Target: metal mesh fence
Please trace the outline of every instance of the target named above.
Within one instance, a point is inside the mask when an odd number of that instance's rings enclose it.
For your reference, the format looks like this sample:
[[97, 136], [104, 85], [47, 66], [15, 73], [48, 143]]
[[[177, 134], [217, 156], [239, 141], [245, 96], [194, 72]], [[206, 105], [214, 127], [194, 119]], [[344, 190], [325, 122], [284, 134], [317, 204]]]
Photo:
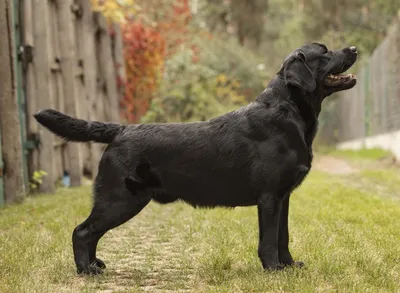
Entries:
[[327, 101], [325, 106], [324, 111], [321, 115], [321, 124], [319, 134], [320, 141], [331, 144], [351, 140], [398, 130], [400, 130], [400, 23], [396, 23], [392, 28], [388, 35], [380, 46], [375, 50], [373, 54], [363, 67], [357, 74], [357, 85], [351, 90], [338, 93], [331, 101]]

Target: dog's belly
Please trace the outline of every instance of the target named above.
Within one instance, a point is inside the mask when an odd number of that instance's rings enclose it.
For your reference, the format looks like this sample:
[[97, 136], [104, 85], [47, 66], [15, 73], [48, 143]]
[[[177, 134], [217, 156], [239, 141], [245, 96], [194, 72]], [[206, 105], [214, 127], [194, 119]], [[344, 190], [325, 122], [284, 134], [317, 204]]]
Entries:
[[252, 206], [257, 205], [257, 200], [254, 198], [240, 197], [240, 196], [227, 199], [219, 196], [213, 199], [206, 197], [199, 197], [199, 198], [184, 196], [178, 196], [168, 193], [164, 191], [157, 190], [157, 191], [153, 193], [152, 199], [161, 204], [166, 204], [174, 202], [180, 200], [185, 202], [194, 207], [237, 207]]
[[218, 206], [225, 206], [229, 207], [254, 205], [257, 204], [257, 196], [249, 182], [249, 178], [236, 173], [224, 174], [217, 174], [197, 176], [186, 175], [174, 176], [170, 172], [164, 176], [161, 176], [161, 182], [165, 182], [162, 186], [162, 192], [157, 193], [157, 197], [161, 199], [166, 198], [174, 198], [182, 200], [194, 206], [205, 206], [209, 207]]
[[205, 186], [201, 187], [199, 186], [194, 188], [184, 190], [179, 187], [176, 193], [177, 198], [182, 200], [194, 206], [208, 206], [206, 207], [221, 206], [233, 207], [240, 206], [249, 206], [257, 204], [257, 196], [249, 190], [233, 191], [232, 188], [227, 188], [212, 186]]

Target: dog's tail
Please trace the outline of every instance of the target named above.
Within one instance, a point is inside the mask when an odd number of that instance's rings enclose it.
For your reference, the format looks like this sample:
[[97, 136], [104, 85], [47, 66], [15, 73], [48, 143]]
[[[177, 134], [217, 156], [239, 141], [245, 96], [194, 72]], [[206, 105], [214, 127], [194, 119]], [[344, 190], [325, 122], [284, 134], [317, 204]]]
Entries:
[[66, 140], [78, 142], [87, 142], [91, 141], [108, 144], [112, 142], [115, 137], [126, 127], [115, 123], [110, 123], [87, 121], [80, 119], [76, 119], [52, 109], [45, 109], [34, 114], [35, 119], [42, 125], [52, 132]]

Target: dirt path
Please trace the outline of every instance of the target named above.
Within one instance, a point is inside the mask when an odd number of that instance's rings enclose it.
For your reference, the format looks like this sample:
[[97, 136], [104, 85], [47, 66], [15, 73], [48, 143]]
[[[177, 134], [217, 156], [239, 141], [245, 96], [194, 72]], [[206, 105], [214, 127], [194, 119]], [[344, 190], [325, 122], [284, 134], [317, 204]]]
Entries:
[[378, 161], [356, 162], [348, 162], [347, 160], [325, 155], [317, 156], [313, 164], [313, 169], [330, 174], [340, 176], [343, 183], [350, 187], [369, 192], [372, 194], [378, 195], [383, 198], [389, 198], [396, 201], [400, 200], [399, 186], [397, 173], [398, 167], [391, 157], [385, 158]]
[[346, 160], [333, 157], [324, 155], [320, 155], [322, 156], [316, 156], [313, 166], [316, 170], [322, 171], [330, 174], [339, 175], [348, 175], [358, 172], [356, 171], [359, 171], [349, 164]]
[[135, 219], [108, 233], [104, 238], [98, 253], [99, 257], [103, 258], [109, 266], [105, 276], [96, 287], [96, 292], [106, 293], [117, 292], [188, 292], [189, 288], [193, 288], [193, 269], [190, 264], [179, 261], [182, 254], [186, 253], [188, 248], [184, 246], [185, 230], [165, 229], [169, 224], [167, 219], [179, 217], [176, 206], [160, 206], [150, 203]]

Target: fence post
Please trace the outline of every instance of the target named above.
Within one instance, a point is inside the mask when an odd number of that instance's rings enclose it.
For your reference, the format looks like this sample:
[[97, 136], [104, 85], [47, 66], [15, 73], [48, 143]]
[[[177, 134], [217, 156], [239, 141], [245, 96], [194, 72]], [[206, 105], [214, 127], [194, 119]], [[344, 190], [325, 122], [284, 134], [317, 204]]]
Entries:
[[26, 110], [25, 112], [26, 104], [25, 93], [22, 80], [23, 76], [22, 72], [23, 66], [22, 62], [23, 58], [21, 58], [23, 51], [21, 45], [22, 30], [20, 21], [21, 15], [23, 18], [20, 7], [20, 1], [13, 1], [13, 25], [14, 47], [15, 60], [14, 65], [16, 85], [16, 90], [18, 105], [18, 111], [20, 123], [20, 128], [22, 160], [22, 169], [24, 180], [24, 185], [27, 186], [29, 180], [28, 175], [27, 156], [26, 121]]
[[[58, 27], [58, 32], [61, 38], [59, 38], [60, 44], [61, 61], [60, 63], [63, 83], [64, 97], [64, 106], [66, 114], [75, 117], [79, 116], [78, 113], [77, 90], [77, 78], [75, 72], [77, 62], [78, 64], [75, 40], [74, 23], [74, 15], [72, 10], [73, 0], [57, 0], [58, 18], [59, 16]], [[68, 143], [66, 148], [69, 164], [68, 163], [71, 182], [71, 186], [80, 186], [81, 184], [82, 163], [81, 156], [80, 145], [75, 143]]]
[[364, 118], [365, 126], [365, 137], [369, 136], [371, 131], [370, 127], [371, 111], [371, 106], [370, 79], [370, 61], [366, 64], [365, 68], [364, 81], [365, 104], [365, 120]]
[[37, 138], [39, 125], [32, 115], [37, 111], [35, 92], [35, 74], [32, 61], [33, 55], [34, 41], [33, 18], [33, 9], [32, 0], [23, 0], [23, 7], [24, 12], [23, 23], [23, 34], [24, 56], [24, 68], [25, 90], [26, 109], [27, 135], [27, 140], [33, 142], [29, 149], [28, 158], [28, 174], [32, 175], [34, 171], [38, 170], [38, 151], [34, 144], [39, 139]]
[[21, 132], [21, 127], [19, 117], [19, 110], [16, 93], [16, 68], [14, 62], [16, 62], [15, 53], [15, 46], [13, 32], [13, 6], [11, 0], [0, 1], [0, 35], [3, 36], [0, 46], [0, 127], [2, 135], [2, 155], [5, 167], [0, 169], [0, 177], [3, 177], [4, 183], [4, 193], [6, 202], [13, 202], [19, 200], [25, 196], [25, 189], [23, 171], [23, 167]]

